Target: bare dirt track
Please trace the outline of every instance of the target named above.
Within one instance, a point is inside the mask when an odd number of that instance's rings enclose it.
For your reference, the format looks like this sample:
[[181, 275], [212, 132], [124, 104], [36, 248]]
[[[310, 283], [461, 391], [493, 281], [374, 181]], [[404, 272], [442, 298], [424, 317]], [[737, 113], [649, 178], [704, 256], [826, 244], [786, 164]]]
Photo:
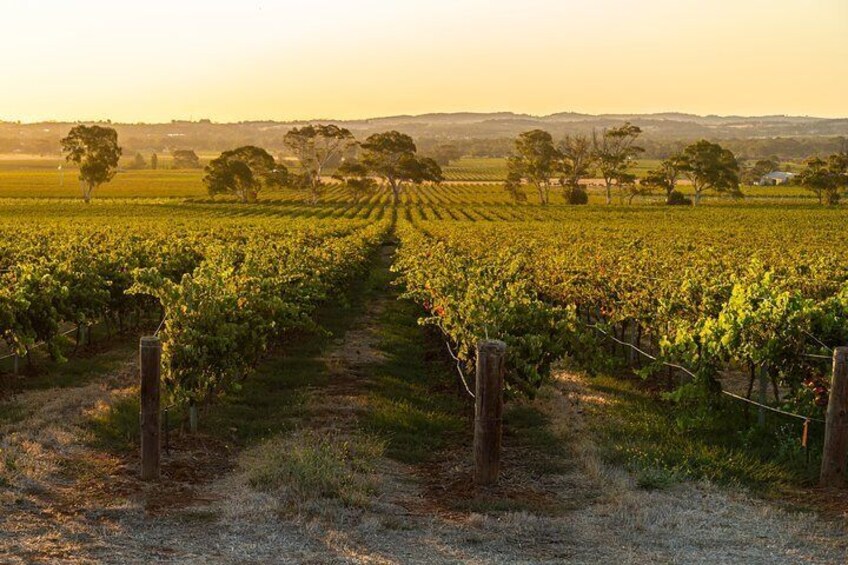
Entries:
[[[557, 472], [537, 476], [527, 464], [527, 452], [506, 437], [502, 485], [488, 492], [475, 491], [469, 482], [470, 460], [465, 449], [450, 449], [428, 465], [409, 465], [383, 457], [372, 476], [376, 488], [362, 508], [322, 498], [293, 509], [286, 492], [255, 490], [249, 479], [250, 463], [275, 447], [274, 438], [236, 453], [225, 443], [205, 437], [179, 442], [166, 462], [163, 483], [146, 486], [135, 479], [137, 462], [133, 456], [115, 455], [93, 446], [85, 418], [132, 392], [138, 367], [131, 360], [118, 372], [84, 387], [26, 393], [20, 396], [21, 416], [0, 427], [0, 486], [0, 563], [433, 563], [454, 562], [487, 563], [845, 563], [848, 559], [848, 538], [840, 522], [824, 520], [811, 513], [787, 511], [740, 491], [687, 481], [657, 492], [640, 489], [624, 471], [605, 465], [585, 427], [584, 405], [608, 402], [608, 398], [588, 391], [582, 376], [562, 372], [532, 405], [551, 418], [552, 432], [565, 447], [568, 458]], [[380, 315], [396, 306], [395, 294], [388, 289], [371, 302], [357, 323], [322, 356], [331, 378], [328, 385], [314, 388], [306, 402], [310, 408], [303, 426], [346, 438], [369, 403], [367, 392], [372, 371], [394, 355], [380, 336]], [[498, 499], [520, 500], [518, 508], [497, 508]]]

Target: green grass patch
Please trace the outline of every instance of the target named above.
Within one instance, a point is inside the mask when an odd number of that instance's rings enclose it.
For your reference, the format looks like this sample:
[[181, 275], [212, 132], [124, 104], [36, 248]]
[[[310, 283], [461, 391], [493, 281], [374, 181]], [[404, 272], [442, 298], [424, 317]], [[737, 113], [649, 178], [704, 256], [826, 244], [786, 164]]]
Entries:
[[343, 435], [339, 432], [321, 432], [306, 430], [299, 430], [284, 437], [272, 439], [263, 444], [246, 458], [245, 467], [249, 484], [255, 489], [265, 491], [283, 491], [285, 505], [298, 509], [307, 504], [327, 499], [339, 501], [346, 506], [366, 507], [377, 486], [374, 472], [385, 448], [384, 441], [373, 436], [359, 432]]
[[[588, 404], [591, 431], [598, 440], [605, 458], [632, 471], [643, 488], [662, 488], [680, 477], [706, 479], [722, 484], [742, 485], [761, 490], [796, 484], [805, 484], [813, 481], [818, 468], [817, 457], [812, 457], [809, 466], [800, 443], [801, 426], [783, 419], [769, 417], [765, 428], [754, 428], [755, 412], [747, 422], [740, 404], [723, 400], [709, 409], [696, 414], [684, 406], [658, 400], [630, 383], [610, 377], [603, 376], [590, 379], [588, 386], [606, 397], [606, 403]], [[810, 454], [820, 453], [819, 438], [811, 438]]]
[[140, 403], [139, 395], [137, 391], [129, 394], [120, 396], [107, 406], [103, 406], [90, 415], [87, 421], [89, 427], [94, 437], [94, 444], [114, 452], [129, 452], [135, 449], [140, 443], [140, 429], [139, 425]]
[[21, 404], [13, 400], [0, 402], [0, 424], [6, 424], [18, 422], [24, 419], [29, 413], [27, 409]]
[[380, 347], [388, 356], [386, 360], [369, 368], [374, 373], [368, 392], [368, 409], [364, 417], [364, 425], [379, 436], [388, 438], [387, 455], [404, 463], [422, 463], [434, 457], [438, 451], [461, 439], [461, 433], [468, 427], [463, 415], [468, 409], [456, 395], [445, 391], [443, 386], [454, 378], [441, 363], [427, 361], [428, 340], [423, 328], [417, 324], [418, 310], [412, 302], [391, 300], [378, 319], [381, 342]]
[[638, 487], [647, 490], [663, 490], [668, 488], [677, 482], [677, 477], [675, 473], [666, 469], [661, 469], [648, 467], [641, 470], [636, 474], [636, 482]]
[[536, 474], [545, 475], [563, 473], [567, 467], [567, 450], [562, 439], [556, 436], [551, 427], [550, 418], [536, 407], [526, 402], [507, 403], [504, 414], [504, 441], [515, 447], [527, 450], [530, 455], [525, 462]]

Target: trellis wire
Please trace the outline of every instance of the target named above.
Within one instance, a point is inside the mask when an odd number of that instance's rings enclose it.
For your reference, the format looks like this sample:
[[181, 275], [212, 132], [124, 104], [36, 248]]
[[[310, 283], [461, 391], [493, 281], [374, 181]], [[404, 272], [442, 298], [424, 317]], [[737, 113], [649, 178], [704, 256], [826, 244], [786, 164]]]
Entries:
[[[772, 412], [806, 421], [812, 421], [824, 423], [824, 420], [789, 412], [763, 404], [722, 389], [721, 393], [733, 398], [747, 403]], [[634, 345], [618, 339], [596, 325], [587, 325], [603, 334], [608, 338], [618, 343], [629, 347], [648, 358], [654, 361], [658, 361], [657, 357], [649, 354]], [[663, 361], [659, 361], [664, 365], [681, 371], [694, 378], [697, 376], [691, 371], [683, 366]]]

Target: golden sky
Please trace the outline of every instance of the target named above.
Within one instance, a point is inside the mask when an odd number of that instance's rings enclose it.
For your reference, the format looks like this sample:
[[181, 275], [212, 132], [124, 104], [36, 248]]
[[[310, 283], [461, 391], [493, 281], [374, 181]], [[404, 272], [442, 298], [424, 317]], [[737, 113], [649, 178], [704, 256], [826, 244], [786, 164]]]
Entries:
[[543, 114], [564, 111], [595, 113], [679, 111], [707, 114], [848, 116], [848, 0], [487, 0], [303, 0], [295, 1], [59, 0], [0, 0], [0, 120], [107, 119], [124, 122], [210, 118], [216, 121], [263, 119], [349, 118], [455, 111], [509, 111]]

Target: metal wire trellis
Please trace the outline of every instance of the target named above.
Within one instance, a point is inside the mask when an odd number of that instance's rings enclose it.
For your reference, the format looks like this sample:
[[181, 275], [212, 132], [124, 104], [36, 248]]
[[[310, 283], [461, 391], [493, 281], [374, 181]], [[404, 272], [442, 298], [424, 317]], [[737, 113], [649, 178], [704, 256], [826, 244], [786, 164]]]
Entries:
[[[808, 421], [824, 423], [824, 420], [799, 414], [789, 412], [764, 404], [755, 401], [723, 389], [721, 393], [732, 398], [748, 403], [762, 409], [786, 416]], [[631, 348], [651, 360], [658, 361], [658, 358], [646, 352], [632, 344], [621, 340], [615, 337], [596, 325], [588, 325], [586, 326], [594, 329], [603, 334], [609, 339], [617, 343]], [[693, 378], [697, 376], [690, 370], [680, 365], [663, 361], [659, 361], [664, 365], [681, 371]]]

